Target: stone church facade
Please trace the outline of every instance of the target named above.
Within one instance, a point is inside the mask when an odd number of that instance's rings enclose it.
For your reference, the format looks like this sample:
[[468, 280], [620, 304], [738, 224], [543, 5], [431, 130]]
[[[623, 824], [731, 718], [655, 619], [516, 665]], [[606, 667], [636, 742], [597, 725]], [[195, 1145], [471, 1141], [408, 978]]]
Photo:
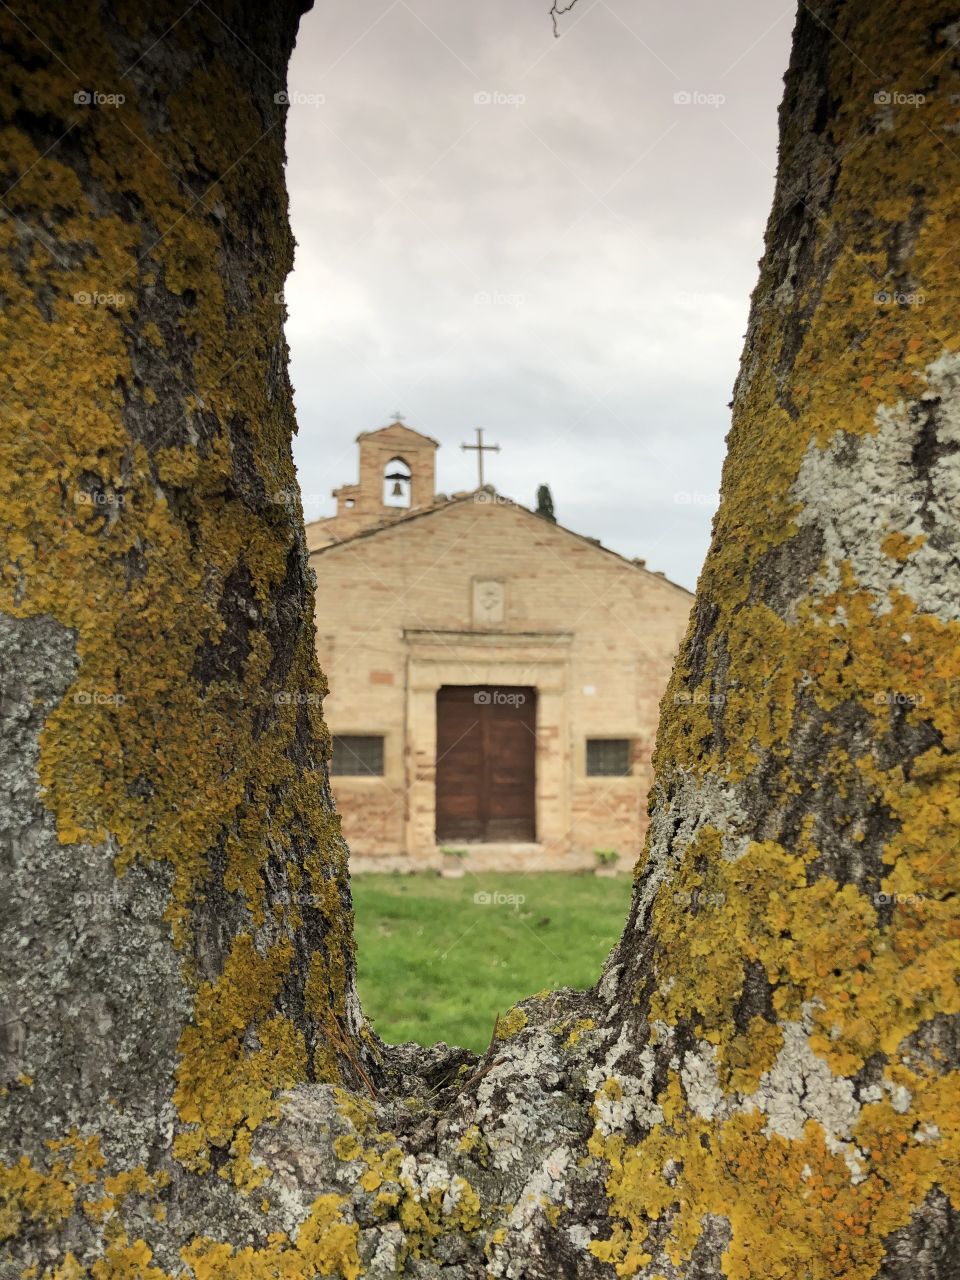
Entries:
[[436, 441], [398, 423], [359, 436], [359, 482], [336, 490], [337, 514], [306, 526], [310, 560], [317, 574], [317, 652], [331, 688], [324, 710], [334, 739], [332, 785], [356, 869], [420, 869], [440, 866], [455, 848], [474, 869], [577, 869], [594, 865], [596, 849], [615, 849], [627, 869], [642, 848], [659, 705], [687, 619], [693, 596], [665, 578], [497, 494], [489, 487], [448, 497], [434, 493]]

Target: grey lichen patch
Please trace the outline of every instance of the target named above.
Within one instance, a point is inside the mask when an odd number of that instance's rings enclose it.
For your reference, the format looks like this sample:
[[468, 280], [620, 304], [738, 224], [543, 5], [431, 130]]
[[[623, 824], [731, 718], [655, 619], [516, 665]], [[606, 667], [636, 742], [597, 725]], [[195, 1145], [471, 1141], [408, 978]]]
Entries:
[[746, 1107], [755, 1106], [767, 1116], [766, 1132], [792, 1140], [801, 1139], [806, 1122], [815, 1120], [823, 1129], [828, 1150], [843, 1154], [854, 1182], [864, 1177], [862, 1155], [848, 1141], [860, 1114], [860, 1106], [851, 1080], [833, 1075], [827, 1063], [814, 1052], [809, 1043], [809, 1026], [796, 1022], [789, 1022], [782, 1025], [783, 1044], [772, 1067], [762, 1075], [757, 1090], [743, 1102]]
[[[565, 1229], [588, 1216], [605, 1220], [606, 1209], [593, 1162], [581, 1158], [594, 1125], [593, 1095], [586, 1082], [594, 1053], [585, 1037], [567, 1046], [556, 1033], [557, 1020], [589, 1018], [606, 1038], [602, 1006], [587, 993], [568, 992], [548, 1001], [525, 1001], [528, 1025], [491, 1048], [486, 1062], [466, 1062], [458, 1073], [458, 1052], [421, 1051], [436, 1073], [432, 1089], [408, 1075], [413, 1046], [382, 1046], [384, 1075], [392, 1084], [382, 1100], [356, 1097], [331, 1086], [303, 1085], [282, 1096], [280, 1120], [256, 1131], [251, 1158], [267, 1175], [257, 1194], [270, 1201], [270, 1227], [294, 1237], [316, 1196], [333, 1192], [342, 1197], [346, 1217], [357, 1226], [364, 1274], [387, 1276], [393, 1269], [413, 1276], [546, 1276], [556, 1274], [559, 1256], [572, 1274], [600, 1275], [599, 1263], [574, 1242]], [[628, 1036], [614, 1050], [610, 1061], [633, 1056]]]
[[548, 1153], [541, 1167], [533, 1171], [522, 1188], [516, 1204], [508, 1219], [508, 1226], [514, 1229], [522, 1229], [528, 1225], [548, 1207], [562, 1204], [565, 1192], [568, 1167], [573, 1159], [573, 1152], [568, 1148], [558, 1146]]
[[264, 1187], [264, 1194], [272, 1205], [278, 1228], [292, 1235], [306, 1218], [315, 1196], [353, 1177], [352, 1162], [342, 1162], [335, 1153], [334, 1144], [338, 1137], [357, 1137], [357, 1131], [343, 1115], [337, 1104], [337, 1090], [330, 1085], [300, 1086], [281, 1096], [282, 1118], [277, 1124], [263, 1126], [256, 1132], [251, 1156], [257, 1166], [269, 1171], [269, 1180]]
[[692, 1110], [703, 1120], [722, 1120], [730, 1110], [719, 1083], [715, 1047], [707, 1042], [701, 1042], [695, 1049], [687, 1051], [683, 1056], [680, 1074], [687, 1100]]
[[545, 1027], [507, 1042], [496, 1063], [483, 1079], [478, 1089], [476, 1121], [489, 1146], [493, 1165], [502, 1172], [525, 1162], [530, 1144], [540, 1147], [555, 1141], [557, 1134], [556, 1103], [560, 1090], [563, 1067], [555, 1037]]
[[[957, 617], [960, 583], [956, 557], [960, 546], [960, 356], [945, 354], [926, 369], [926, 390], [915, 399], [877, 408], [873, 435], [852, 435], [840, 430], [823, 449], [814, 440], [808, 447], [790, 495], [802, 506], [795, 520], [801, 529], [816, 529], [822, 537], [823, 559], [821, 571], [812, 588], [821, 597], [840, 590], [842, 564], [849, 561], [859, 586], [874, 595], [879, 613], [889, 611], [891, 590], [910, 596], [920, 610], [949, 622]], [[890, 535], [911, 541], [900, 554], [891, 554]]]
[[912, 1096], [909, 1090], [903, 1085], [884, 1078], [879, 1083], [867, 1086], [860, 1090], [860, 1102], [865, 1103], [882, 1101], [885, 1093], [889, 1096], [890, 1104], [895, 1112], [899, 1114], [905, 1114], [910, 1108]]
[[714, 775], [701, 779], [678, 770], [671, 780], [670, 795], [657, 796], [659, 801], [651, 817], [649, 836], [649, 854], [634, 908], [634, 929], [646, 932], [652, 904], [662, 886], [670, 881], [680, 864], [687, 849], [707, 826], [719, 832], [721, 853], [727, 861], [736, 861], [745, 853], [748, 843], [749, 821], [735, 787]]
[[594, 1093], [594, 1106], [597, 1130], [605, 1136], [637, 1127], [647, 1129], [663, 1121], [663, 1112], [655, 1099], [656, 1091], [654, 1080], [657, 1058], [650, 1044], [639, 1051], [624, 1027], [602, 1062], [589, 1071], [586, 1078], [587, 1085]]
[[117, 1169], [149, 1163], [163, 1147], [174, 1121], [170, 1092], [179, 1023], [190, 1007], [164, 919], [169, 873], [159, 865], [138, 866], [117, 878], [112, 843], [62, 845], [52, 816], [45, 807], [37, 773], [39, 738], [46, 720], [74, 678], [77, 664], [72, 633], [50, 618], [16, 619], [0, 614], [3, 696], [0, 711], [0, 825], [7, 862], [2, 950], [4, 957], [3, 1008], [16, 1014], [3, 1024], [2, 1082], [28, 1077], [32, 1084], [0, 1099], [0, 1153], [9, 1160], [31, 1151], [42, 1160], [45, 1140], [62, 1138], [73, 1126], [82, 1134], [97, 1132], [106, 1159]]

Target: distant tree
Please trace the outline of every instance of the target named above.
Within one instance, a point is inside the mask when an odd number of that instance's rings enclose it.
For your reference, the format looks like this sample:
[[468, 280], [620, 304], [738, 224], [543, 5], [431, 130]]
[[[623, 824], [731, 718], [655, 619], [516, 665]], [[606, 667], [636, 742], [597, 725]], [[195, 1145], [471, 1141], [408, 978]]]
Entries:
[[[279, 300], [292, 257], [284, 184], [285, 68], [303, 6], [298, 0], [59, 4], [0, 5], [2, 152], [0, 421], [4, 543], [0, 576], [0, 843], [4, 858], [0, 1121], [0, 1275], [53, 1280], [262, 1280], [303, 1277], [741, 1280], [946, 1280], [957, 1275], [957, 893], [960, 768], [958, 200], [954, 150], [959, 89], [956, 0], [802, 0], [781, 112], [779, 171], [734, 403], [720, 504], [687, 635], [662, 706], [649, 833], [624, 934], [593, 990], [542, 992], [499, 1016], [487, 1053], [380, 1043], [356, 996], [347, 854], [330, 794], [309, 572], [291, 452], [294, 423]], [[611, 697], [632, 698], [632, 681], [610, 669]]]
[[551, 491], [548, 485], [543, 484], [538, 487], [537, 494], [537, 504], [536, 513], [549, 521], [556, 523], [556, 519]]

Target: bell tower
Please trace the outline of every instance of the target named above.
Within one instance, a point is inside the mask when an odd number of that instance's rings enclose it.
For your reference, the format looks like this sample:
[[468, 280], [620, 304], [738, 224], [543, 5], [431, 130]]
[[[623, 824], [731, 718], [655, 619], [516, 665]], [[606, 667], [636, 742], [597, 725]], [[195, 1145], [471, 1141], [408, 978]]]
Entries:
[[406, 426], [398, 413], [389, 425], [374, 431], [361, 433], [357, 438], [359, 449], [359, 483], [340, 486], [332, 492], [337, 502], [336, 515], [326, 522], [328, 532], [338, 539], [433, 505], [435, 495], [435, 453], [439, 446], [437, 441]]

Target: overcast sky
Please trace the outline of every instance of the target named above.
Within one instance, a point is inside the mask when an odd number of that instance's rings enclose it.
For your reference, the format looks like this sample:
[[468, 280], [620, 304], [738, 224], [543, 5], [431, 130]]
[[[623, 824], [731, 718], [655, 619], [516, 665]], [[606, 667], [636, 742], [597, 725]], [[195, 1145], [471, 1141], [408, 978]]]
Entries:
[[438, 489], [447, 493], [476, 486], [475, 456], [459, 450], [479, 425], [503, 451], [487, 462], [487, 478], [501, 493], [533, 506], [538, 483], [550, 483], [559, 521], [693, 588], [709, 539], [734, 380], [772, 192], [778, 108], [795, 7], [764, 0], [690, 0], [666, 5], [648, 0], [579, 0], [553, 37], [547, 0], [321, 0], [304, 19], [289, 74], [288, 178], [297, 255], [285, 294], [299, 430], [295, 451], [307, 520], [334, 511], [331, 488], [356, 479], [355, 435], [385, 425], [399, 409], [409, 425], [438, 439]]

